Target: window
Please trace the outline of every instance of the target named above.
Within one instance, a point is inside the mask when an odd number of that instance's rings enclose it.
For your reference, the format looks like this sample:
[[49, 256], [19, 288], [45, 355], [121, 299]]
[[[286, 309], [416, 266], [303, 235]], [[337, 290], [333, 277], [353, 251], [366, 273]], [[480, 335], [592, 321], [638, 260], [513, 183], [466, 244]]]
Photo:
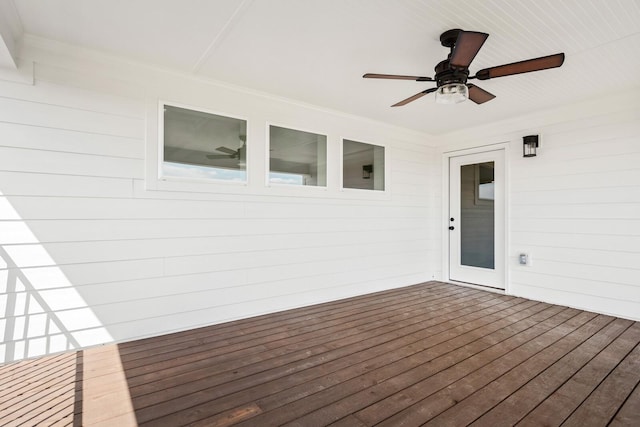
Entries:
[[385, 158], [384, 147], [345, 139], [343, 142], [343, 188], [347, 188], [384, 191], [385, 187]]
[[271, 125], [269, 129], [269, 182], [275, 184], [282, 184], [308, 186], [326, 186], [327, 174], [327, 137], [323, 135], [275, 126]]
[[246, 133], [247, 121], [198, 111], [164, 105], [164, 160], [162, 166], [162, 176], [237, 181], [246, 182]]

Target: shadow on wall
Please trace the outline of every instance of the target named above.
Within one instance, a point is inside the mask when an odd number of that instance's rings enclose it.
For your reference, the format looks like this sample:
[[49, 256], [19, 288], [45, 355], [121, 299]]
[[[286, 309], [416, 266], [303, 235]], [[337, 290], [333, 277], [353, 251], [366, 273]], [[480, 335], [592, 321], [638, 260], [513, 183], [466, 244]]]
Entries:
[[106, 342], [114, 341], [102, 324], [64, 274], [5, 197], [0, 192], [0, 331], [2, 338], [0, 345], [0, 364], [28, 358], [50, 354]]

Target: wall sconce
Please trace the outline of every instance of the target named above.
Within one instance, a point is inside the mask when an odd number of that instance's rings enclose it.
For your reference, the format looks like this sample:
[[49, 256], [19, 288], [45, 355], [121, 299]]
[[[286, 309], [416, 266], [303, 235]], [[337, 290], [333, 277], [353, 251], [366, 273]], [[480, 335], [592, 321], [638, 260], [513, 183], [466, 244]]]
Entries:
[[523, 136], [523, 157], [535, 157], [537, 149], [539, 145], [539, 137], [540, 136], [536, 135]]
[[365, 179], [370, 179], [373, 172], [373, 165], [371, 164], [367, 165], [363, 165], [362, 170], [362, 178]]

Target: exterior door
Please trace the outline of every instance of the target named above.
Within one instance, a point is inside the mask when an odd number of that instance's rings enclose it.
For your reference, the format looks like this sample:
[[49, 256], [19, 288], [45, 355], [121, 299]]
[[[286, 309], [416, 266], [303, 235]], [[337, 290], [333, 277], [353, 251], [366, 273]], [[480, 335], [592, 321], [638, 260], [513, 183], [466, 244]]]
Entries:
[[449, 158], [450, 173], [449, 216], [449, 280], [464, 282], [500, 289], [505, 289], [505, 197], [504, 168], [505, 158], [504, 149]]

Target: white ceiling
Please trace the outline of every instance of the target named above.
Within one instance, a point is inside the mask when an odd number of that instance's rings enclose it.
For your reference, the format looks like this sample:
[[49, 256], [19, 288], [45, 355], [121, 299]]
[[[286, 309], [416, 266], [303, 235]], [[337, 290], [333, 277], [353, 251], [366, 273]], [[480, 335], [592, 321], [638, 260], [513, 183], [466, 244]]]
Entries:
[[[212, 0], [14, 0], [25, 33], [104, 51], [223, 81], [433, 134], [441, 134], [455, 128], [472, 126], [597, 96], [609, 91], [619, 91], [631, 86], [638, 90], [640, 70], [640, 0]], [[490, 36], [471, 66], [472, 73], [482, 68], [562, 52], [567, 56], [562, 68], [480, 82], [480, 86], [498, 97], [482, 106], [467, 102], [452, 106], [436, 105], [431, 94], [403, 107], [389, 108], [391, 104], [434, 85], [426, 82], [361, 79], [365, 72], [433, 76], [433, 67], [447, 56], [448, 50], [439, 44], [439, 34], [451, 28], [488, 32]]]

